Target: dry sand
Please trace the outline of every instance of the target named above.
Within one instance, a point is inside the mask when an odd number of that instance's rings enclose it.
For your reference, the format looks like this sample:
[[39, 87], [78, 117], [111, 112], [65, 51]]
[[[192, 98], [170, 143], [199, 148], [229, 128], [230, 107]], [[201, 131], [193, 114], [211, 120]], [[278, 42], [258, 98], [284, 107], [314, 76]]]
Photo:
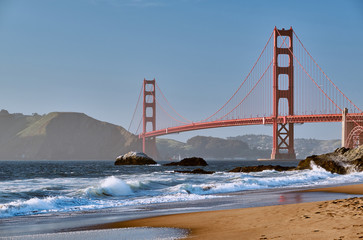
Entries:
[[[171, 215], [107, 224], [96, 227], [99, 228], [142, 227], [169, 227], [189, 229], [190, 233], [188, 239], [294, 239], [363, 239], [363, 197], [330, 201], [272, 206], [252, 208], [215, 211], [190, 213]], [[357, 194], [363, 194], [363, 184], [357, 185], [329, 188], [318, 189], [315, 191], [330, 191]]]

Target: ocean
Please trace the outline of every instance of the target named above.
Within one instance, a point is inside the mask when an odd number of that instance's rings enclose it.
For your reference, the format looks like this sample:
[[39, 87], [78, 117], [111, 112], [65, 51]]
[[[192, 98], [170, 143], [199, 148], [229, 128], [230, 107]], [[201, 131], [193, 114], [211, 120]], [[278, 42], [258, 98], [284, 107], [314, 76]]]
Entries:
[[51, 214], [73, 213], [109, 209], [113, 209], [121, 207], [143, 207], [155, 204], [180, 203], [186, 203], [198, 200], [216, 199], [231, 196], [241, 192], [308, 188], [318, 186], [338, 185], [363, 182], [363, 173], [354, 172], [346, 175], [333, 174], [315, 166], [310, 170], [278, 172], [274, 171], [267, 171], [252, 173], [232, 173], [226, 172], [238, 166], [250, 166], [262, 164], [270, 164], [286, 166], [296, 166], [298, 161], [270, 161], [262, 162], [241, 160], [217, 161], [208, 161], [209, 166], [204, 167], [205, 170], [217, 172], [209, 175], [175, 173], [174, 170], [191, 170], [197, 167], [185, 167], [163, 166], [164, 162], [158, 165], [138, 166], [115, 166], [113, 161], [0, 161], [0, 220], [8, 219], [20, 216], [53, 215]]

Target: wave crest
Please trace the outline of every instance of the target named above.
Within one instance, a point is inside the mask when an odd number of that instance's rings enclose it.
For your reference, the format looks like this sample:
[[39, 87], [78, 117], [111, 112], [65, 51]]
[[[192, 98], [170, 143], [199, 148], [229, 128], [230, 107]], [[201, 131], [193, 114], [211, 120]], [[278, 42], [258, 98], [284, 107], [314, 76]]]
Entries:
[[124, 181], [113, 176], [111, 176], [101, 181], [101, 182], [98, 186], [92, 187], [88, 187], [85, 191], [86, 195], [90, 197], [111, 196], [125, 196], [134, 194], [130, 186]]

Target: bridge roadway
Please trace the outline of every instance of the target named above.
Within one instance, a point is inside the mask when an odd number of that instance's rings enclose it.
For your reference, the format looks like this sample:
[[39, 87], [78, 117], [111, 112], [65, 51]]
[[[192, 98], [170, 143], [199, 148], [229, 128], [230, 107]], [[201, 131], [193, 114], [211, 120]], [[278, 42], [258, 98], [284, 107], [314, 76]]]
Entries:
[[[236, 126], [253, 125], [260, 125], [273, 124], [274, 117], [263, 117], [240, 119], [235, 119], [218, 121], [204, 122], [198, 122], [190, 124], [179, 126], [162, 129], [154, 131], [148, 132], [139, 135], [139, 138], [146, 137], [153, 137], [165, 135], [175, 133], [197, 130], [213, 128], [228, 127]], [[300, 124], [304, 123], [325, 122], [341, 122], [343, 117], [342, 114], [322, 114], [318, 115], [303, 115], [281, 116], [277, 118], [278, 123], [295, 123]], [[363, 120], [363, 113], [347, 113], [347, 122], [357, 121], [362, 122]]]

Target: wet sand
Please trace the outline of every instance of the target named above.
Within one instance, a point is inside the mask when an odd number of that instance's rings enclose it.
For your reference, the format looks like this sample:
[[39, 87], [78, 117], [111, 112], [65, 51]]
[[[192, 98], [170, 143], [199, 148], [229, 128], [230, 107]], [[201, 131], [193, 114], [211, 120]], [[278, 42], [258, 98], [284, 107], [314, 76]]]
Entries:
[[[363, 239], [363, 197], [328, 201], [294, 204], [273, 206], [250, 208], [200, 212], [169, 215], [100, 225], [93, 228], [114, 228], [137, 227], [167, 227], [188, 229], [190, 233], [188, 238], [193, 239], [320, 239]], [[316, 189], [307, 191], [316, 191], [339, 192], [351, 194], [359, 194], [363, 195], [363, 183], [358, 185], [342, 186], [337, 187]]]
[[1, 237], [0, 235], [0, 240], [63, 240], [67, 239], [76, 240], [85, 240], [83, 239], [92, 240], [106, 239], [109, 240], [143, 240], [158, 239], [163, 240], [172, 239], [186, 237], [187, 231], [180, 229], [158, 228], [119, 228], [117, 229], [107, 229], [87, 231], [77, 231], [56, 233], [38, 234], [27, 235], [7, 237]]
[[326, 192], [341, 193], [354, 194], [358, 194], [363, 195], [363, 184], [358, 184], [354, 185], [340, 186], [335, 187], [321, 188], [312, 189], [308, 190], [305, 190], [305, 192]]

